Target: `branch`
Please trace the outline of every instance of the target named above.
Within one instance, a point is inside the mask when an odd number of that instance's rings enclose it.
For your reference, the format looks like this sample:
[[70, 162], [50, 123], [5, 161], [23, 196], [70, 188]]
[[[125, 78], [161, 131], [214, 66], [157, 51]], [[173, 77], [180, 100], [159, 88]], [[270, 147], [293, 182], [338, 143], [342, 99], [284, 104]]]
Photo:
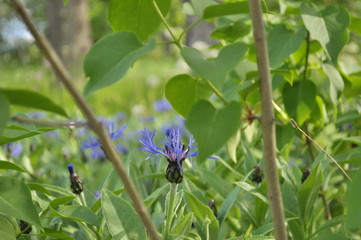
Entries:
[[41, 35], [32, 22], [22, 3], [18, 0], [11, 0], [16, 11], [21, 17], [24, 23], [25, 23], [35, 39], [38, 46], [50, 63], [52, 67], [67, 90], [71, 95], [78, 106], [88, 120], [88, 124], [98, 137], [107, 156], [112, 163], [124, 185], [126, 190], [133, 202], [136, 210], [144, 224], [149, 234], [151, 239], [157, 240], [159, 239], [157, 230], [151, 220], [150, 216], [141, 199], [137, 191], [126, 170], [122, 160], [117, 153], [114, 145], [111, 141], [104, 128], [103, 124], [98, 121], [89, 106], [75, 88], [71, 80], [71, 76], [55, 51], [47, 40]]
[[262, 125], [264, 148], [264, 159], [266, 176], [268, 191], [268, 195], [272, 214], [275, 236], [276, 240], [287, 240], [287, 230], [286, 232], [283, 204], [280, 188], [276, 162], [276, 155], [275, 151], [276, 145], [274, 111], [272, 97], [272, 92], [269, 67], [268, 52], [265, 33], [260, 0], [249, 0], [249, 4], [250, 8], [253, 26], [253, 31], [255, 42], [259, 75], [259, 80], [262, 111]]
[[331, 155], [327, 152], [316, 142], [308, 135], [299, 127], [295, 120], [291, 119], [290, 121], [293, 127], [300, 131], [307, 139], [317, 146], [320, 150], [326, 154], [326, 156], [330, 158], [335, 164], [343, 173], [350, 181], [352, 181], [348, 174], [345, 171]]
[[34, 124], [50, 126], [59, 127], [69, 127], [67, 128], [75, 127], [79, 127], [88, 126], [88, 125], [87, 121], [76, 121], [62, 122], [58, 122], [43, 120], [34, 119], [18, 117], [19, 116], [15, 116], [11, 118], [11, 120], [23, 123], [30, 123]]

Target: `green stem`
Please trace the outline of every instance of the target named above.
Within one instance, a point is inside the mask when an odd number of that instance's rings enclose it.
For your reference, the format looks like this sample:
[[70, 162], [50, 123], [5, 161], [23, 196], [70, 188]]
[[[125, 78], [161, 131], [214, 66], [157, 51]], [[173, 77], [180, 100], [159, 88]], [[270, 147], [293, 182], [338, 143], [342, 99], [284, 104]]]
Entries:
[[207, 218], [205, 222], [206, 226], [206, 240], [209, 240], [209, 228], [210, 220]]
[[178, 47], [180, 50], [182, 47], [182, 46], [172, 31], [170, 26], [167, 21], [163, 15], [163, 14], [160, 9], [156, 1], [157, 0], [154, 0], [152, 1], [155, 8], [157, 12], [163, 23], [167, 29], [171, 36], [174, 41], [174, 42]]
[[79, 196], [81, 201], [81, 205], [86, 206], [87, 206], [84, 194], [84, 192], [81, 192]]
[[164, 240], [168, 240], [170, 235], [170, 230], [174, 213], [175, 202], [178, 185], [179, 184], [173, 183], [171, 183], [170, 188], [170, 195], [168, 208], [167, 210], [166, 223], [164, 231]]
[[208, 80], [206, 80], [206, 81], [208, 85], [217, 96], [226, 104], [228, 104], [228, 101], [216, 87]]
[[203, 20], [201, 19], [197, 19], [199, 20], [195, 21], [186, 28], [179, 36], [177, 41], [180, 42], [181, 42], [181, 40], [186, 33], [195, 26]]
[[306, 80], [307, 76], [308, 64], [308, 60], [310, 49], [310, 34], [307, 30], [306, 45], [306, 52], [305, 56], [304, 71], [303, 77], [304, 81]]

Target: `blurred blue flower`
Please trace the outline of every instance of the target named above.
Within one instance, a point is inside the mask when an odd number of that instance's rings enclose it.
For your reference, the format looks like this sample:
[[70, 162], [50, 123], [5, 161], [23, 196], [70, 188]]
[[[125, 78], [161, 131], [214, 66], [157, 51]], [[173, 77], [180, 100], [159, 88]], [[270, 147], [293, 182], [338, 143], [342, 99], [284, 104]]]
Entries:
[[4, 147], [8, 153], [13, 157], [15, 158], [17, 157], [22, 153], [23, 149], [23, 145], [19, 142], [12, 142], [5, 144], [5, 146]]
[[[197, 151], [192, 151], [195, 147], [194, 140], [192, 136], [190, 137], [187, 149], [181, 141], [181, 136], [180, 132], [178, 128], [174, 128], [169, 130], [168, 134], [165, 139], [157, 143], [154, 143], [155, 131], [151, 132], [147, 129], [145, 129], [141, 132], [141, 136], [138, 140], [142, 145], [141, 149], [149, 154], [146, 160], [153, 156], [155, 157], [159, 154], [165, 156], [169, 164], [167, 168], [166, 175], [167, 178], [170, 182], [179, 183], [183, 180], [183, 172], [182, 165], [185, 159], [189, 157], [190, 158], [197, 155]], [[158, 146], [161, 142], [165, 142], [164, 147], [162, 148]]]
[[[87, 149], [91, 149], [91, 157], [95, 159], [103, 159], [107, 158], [102, 148], [102, 146], [98, 138], [93, 136], [89, 136], [87, 140], [83, 142], [82, 147], [81, 145], [81, 150]], [[118, 139], [123, 138], [123, 132], [126, 127], [127, 126], [122, 126], [118, 128], [117, 128], [115, 123], [114, 121], [109, 119], [107, 120], [101, 119], [100, 121], [103, 123], [109, 135], [110, 139], [114, 141]], [[126, 148], [118, 143], [116, 146], [119, 152], [126, 154], [128, 151]]]
[[46, 118], [46, 113], [44, 112], [27, 112], [25, 113], [29, 118], [38, 119]]
[[154, 109], [158, 112], [165, 112], [173, 109], [172, 108], [172, 107], [168, 100], [164, 99], [163, 99], [156, 101], [153, 105]]

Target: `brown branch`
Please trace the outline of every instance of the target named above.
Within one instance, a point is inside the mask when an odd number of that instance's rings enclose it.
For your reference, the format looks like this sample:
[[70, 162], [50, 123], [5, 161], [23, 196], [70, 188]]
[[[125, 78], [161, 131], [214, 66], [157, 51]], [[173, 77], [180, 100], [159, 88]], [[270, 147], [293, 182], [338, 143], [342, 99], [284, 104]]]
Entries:
[[50, 126], [57, 127], [69, 127], [67, 128], [76, 127], [81, 127], [88, 126], [88, 125], [87, 121], [76, 121], [62, 122], [58, 122], [43, 120], [36, 119], [24, 118], [16, 116], [15, 116], [11, 118], [11, 120], [23, 123], [30, 123], [34, 124]]
[[282, 197], [280, 189], [279, 181], [276, 162], [276, 155], [275, 150], [276, 146], [274, 110], [272, 100], [272, 91], [270, 77], [268, 54], [268, 50], [266, 42], [266, 35], [263, 22], [261, 4], [260, 0], [249, 0], [249, 4], [250, 8], [253, 26], [253, 32], [257, 57], [261, 101], [262, 111], [262, 127], [264, 147], [264, 157], [265, 169], [268, 191], [268, 195], [272, 214], [275, 238], [278, 240], [287, 240], [287, 233], [286, 229]]
[[101, 123], [97, 120], [95, 115], [82, 97], [75, 88], [71, 80], [71, 76], [55, 51], [45, 37], [41, 35], [32, 22], [22, 3], [18, 0], [11, 0], [16, 11], [21, 17], [24, 23], [25, 23], [35, 39], [38, 46], [48, 60], [61, 81], [69, 92], [80, 109], [88, 120], [88, 124], [98, 137], [106, 154], [110, 159], [120, 178], [124, 184], [126, 190], [133, 202], [136, 210], [144, 224], [149, 234], [151, 239], [158, 240], [159, 238], [157, 230], [151, 220], [150, 216], [141, 199], [137, 191], [126, 170], [122, 160], [117, 153], [114, 146]]
[[291, 119], [290, 120], [290, 121], [293, 127], [300, 131], [307, 139], [317, 146], [320, 150], [326, 154], [326, 156], [330, 158], [335, 164], [343, 173], [350, 181], [352, 181], [348, 174], [345, 171], [331, 155], [327, 152], [315, 141], [301, 129], [298, 125], [295, 120]]

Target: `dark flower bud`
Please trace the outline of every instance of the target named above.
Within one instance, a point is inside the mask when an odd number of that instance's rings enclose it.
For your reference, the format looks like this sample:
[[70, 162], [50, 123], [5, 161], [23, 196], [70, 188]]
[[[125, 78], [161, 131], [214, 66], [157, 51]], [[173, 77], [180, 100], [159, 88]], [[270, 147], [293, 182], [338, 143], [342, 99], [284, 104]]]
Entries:
[[263, 174], [259, 165], [257, 164], [254, 168], [254, 170], [251, 176], [251, 180], [256, 183], [257, 183], [257, 184], [262, 182], [263, 178]]
[[182, 182], [183, 177], [183, 173], [182, 168], [176, 163], [178, 162], [168, 160], [168, 164], [169, 162], [166, 172], [166, 177], [169, 182], [178, 184]]
[[215, 202], [212, 198], [208, 203], [208, 205], [214, 214], [215, 218], [216, 217], [218, 216], [217, 209], [215, 203]]
[[19, 223], [20, 231], [24, 234], [29, 234], [32, 230], [32, 229], [31, 225], [27, 222], [22, 220], [20, 220], [20, 225]]
[[303, 173], [302, 175], [301, 182], [301, 183], [305, 183], [304, 182], [308, 177], [310, 175], [310, 171], [309, 168], [306, 168]]
[[74, 169], [73, 164], [68, 164], [68, 166], [67, 167], [70, 174], [70, 181], [71, 185], [70, 186], [74, 194], [80, 194], [83, 190], [83, 183], [79, 176], [74, 172]]

